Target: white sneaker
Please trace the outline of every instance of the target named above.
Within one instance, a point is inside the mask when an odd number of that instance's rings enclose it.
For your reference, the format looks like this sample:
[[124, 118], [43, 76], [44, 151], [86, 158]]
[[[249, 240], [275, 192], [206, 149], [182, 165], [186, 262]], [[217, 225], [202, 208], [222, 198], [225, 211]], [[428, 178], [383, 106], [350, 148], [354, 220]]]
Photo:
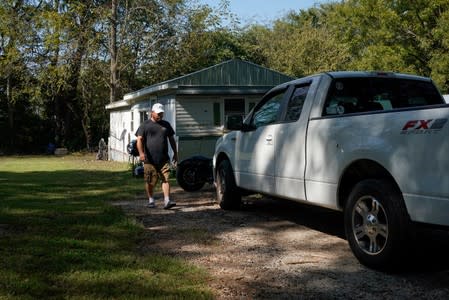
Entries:
[[169, 209], [177, 205], [176, 204], [174, 201], [169, 200], [166, 204], [165, 203], [164, 209]]

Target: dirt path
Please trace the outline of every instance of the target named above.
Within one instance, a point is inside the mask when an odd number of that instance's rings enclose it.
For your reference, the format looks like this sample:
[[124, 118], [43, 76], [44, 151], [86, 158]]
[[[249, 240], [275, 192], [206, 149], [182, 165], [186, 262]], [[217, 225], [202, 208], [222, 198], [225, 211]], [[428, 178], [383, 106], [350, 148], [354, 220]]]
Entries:
[[[177, 206], [170, 210], [162, 210], [162, 200], [157, 201], [157, 209], [145, 208], [146, 200], [142, 194], [131, 200], [116, 203], [145, 226], [147, 232], [140, 246], [143, 252], [159, 252], [184, 258], [194, 264], [207, 269], [212, 276], [210, 286], [216, 293], [217, 299], [449, 299], [449, 232], [443, 232], [431, 236], [427, 233], [411, 251], [419, 253], [413, 257], [409, 270], [399, 274], [387, 274], [371, 270], [360, 265], [352, 254], [344, 237], [342, 214], [324, 209], [310, 207], [287, 201], [252, 196], [244, 198], [244, 208], [240, 211], [224, 211], [216, 204], [213, 187], [208, 186], [198, 192], [188, 193], [178, 188], [173, 189], [173, 197], [177, 202]], [[162, 195], [156, 195], [159, 200]]]

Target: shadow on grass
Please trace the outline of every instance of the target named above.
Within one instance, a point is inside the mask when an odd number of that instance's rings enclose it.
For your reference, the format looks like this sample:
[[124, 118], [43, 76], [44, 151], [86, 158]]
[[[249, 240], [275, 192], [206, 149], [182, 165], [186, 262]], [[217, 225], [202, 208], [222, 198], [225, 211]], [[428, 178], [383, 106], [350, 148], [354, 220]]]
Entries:
[[109, 205], [106, 201], [112, 200], [134, 198], [137, 192], [141, 193], [142, 187], [141, 181], [131, 177], [128, 171], [64, 170], [47, 172], [0, 172], [0, 298], [71, 298], [76, 297], [97, 299], [116, 298], [211, 298], [210, 294], [203, 285], [206, 275], [199, 270], [187, 265], [179, 260], [159, 255], [144, 256], [136, 252], [136, 243], [142, 231], [142, 227], [133, 220], [124, 215], [121, 209]]

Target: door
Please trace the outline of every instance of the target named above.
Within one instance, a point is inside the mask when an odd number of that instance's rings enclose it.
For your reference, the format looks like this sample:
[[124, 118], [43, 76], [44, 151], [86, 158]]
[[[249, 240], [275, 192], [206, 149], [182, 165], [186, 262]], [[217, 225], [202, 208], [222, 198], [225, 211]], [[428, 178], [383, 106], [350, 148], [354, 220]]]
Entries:
[[240, 186], [250, 190], [264, 192], [270, 194], [274, 192], [275, 181], [274, 176], [276, 160], [275, 154], [276, 136], [279, 126], [279, 121], [282, 109], [282, 105], [286, 88], [267, 95], [256, 107], [253, 112], [245, 122], [246, 129], [238, 132], [236, 138], [236, 162], [235, 169], [237, 180]]
[[276, 157], [280, 158], [276, 161], [275, 172], [275, 185], [276, 195], [296, 200], [306, 200], [304, 181], [305, 163], [306, 131], [310, 106], [310, 102], [306, 108], [305, 104], [306, 98], [309, 93], [310, 84], [306, 83], [295, 87], [288, 101], [286, 110], [281, 119], [281, 124], [276, 134], [277, 143], [275, 149]]

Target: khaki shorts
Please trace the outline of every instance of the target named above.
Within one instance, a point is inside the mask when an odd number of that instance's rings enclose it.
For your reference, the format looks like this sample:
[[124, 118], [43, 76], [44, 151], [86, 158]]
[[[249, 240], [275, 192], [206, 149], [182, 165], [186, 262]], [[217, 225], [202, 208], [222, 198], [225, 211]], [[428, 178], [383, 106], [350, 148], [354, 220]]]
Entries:
[[154, 165], [150, 164], [144, 164], [144, 178], [145, 182], [154, 186], [156, 185], [159, 178], [160, 178], [162, 183], [166, 183], [169, 179], [170, 171], [169, 163], [167, 163], [162, 166], [162, 168], [158, 170]]

